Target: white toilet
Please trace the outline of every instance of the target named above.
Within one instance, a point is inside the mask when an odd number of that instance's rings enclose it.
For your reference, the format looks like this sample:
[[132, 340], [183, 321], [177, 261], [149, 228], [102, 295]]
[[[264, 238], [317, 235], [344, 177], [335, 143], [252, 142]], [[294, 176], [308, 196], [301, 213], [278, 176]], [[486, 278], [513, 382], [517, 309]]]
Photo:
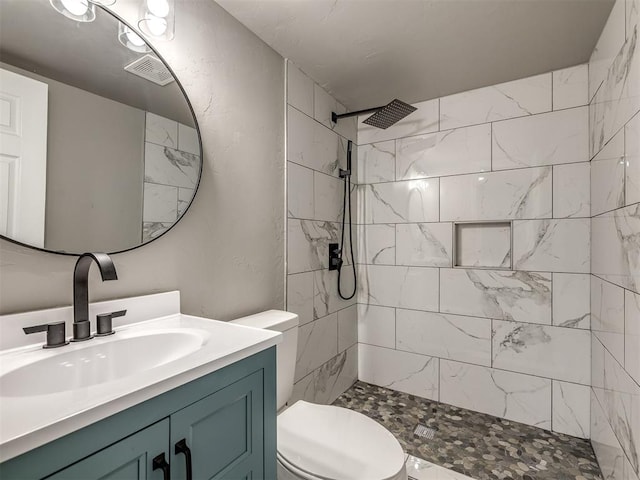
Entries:
[[298, 333], [298, 315], [283, 311], [271, 310], [232, 321], [238, 324], [283, 332], [283, 341], [277, 347], [277, 439], [278, 480], [407, 480], [404, 453], [397, 439], [380, 424], [360, 413], [340, 407], [314, 404], [299, 400], [285, 410], [285, 403], [290, 399], [293, 389]]

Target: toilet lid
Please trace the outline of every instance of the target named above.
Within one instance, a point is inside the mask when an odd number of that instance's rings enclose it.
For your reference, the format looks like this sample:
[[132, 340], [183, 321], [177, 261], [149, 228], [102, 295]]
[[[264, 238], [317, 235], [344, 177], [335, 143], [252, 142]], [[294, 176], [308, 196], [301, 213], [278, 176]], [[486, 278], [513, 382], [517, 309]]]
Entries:
[[278, 454], [289, 464], [313, 477], [328, 480], [386, 480], [392, 478], [401, 471], [404, 463], [404, 454], [398, 441], [390, 432], [373, 420], [357, 412], [339, 407], [313, 404], [299, 401], [278, 416]]

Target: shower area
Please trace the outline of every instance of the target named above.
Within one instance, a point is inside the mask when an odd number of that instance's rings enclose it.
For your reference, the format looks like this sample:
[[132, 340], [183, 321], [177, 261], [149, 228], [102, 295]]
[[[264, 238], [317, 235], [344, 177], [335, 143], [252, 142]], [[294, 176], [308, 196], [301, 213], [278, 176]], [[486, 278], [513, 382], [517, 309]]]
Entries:
[[[399, 419], [398, 425], [387, 424], [410, 454], [475, 478], [580, 479], [597, 478], [639, 480], [640, 465], [640, 52], [637, 48], [638, 1], [617, 1], [588, 63], [488, 87], [413, 104], [415, 111], [385, 130], [363, 123], [366, 117], [332, 119], [332, 113], [343, 114], [348, 111], [293, 64], [287, 61], [287, 309], [300, 315], [300, 329], [294, 397], [320, 403], [333, 403], [380, 413], [379, 421]], [[343, 179], [349, 141], [353, 142], [350, 195], [355, 259], [351, 259], [348, 233], [342, 241]], [[343, 292], [358, 291], [352, 299], [344, 300], [337, 291], [337, 270], [329, 270], [329, 245], [336, 242], [343, 251], [341, 278]], [[475, 437], [474, 428], [493, 432], [496, 443], [472, 453], [465, 449]], [[550, 450], [558, 455], [516, 455], [509, 451], [508, 435], [541, 452]], [[457, 435], [444, 424], [458, 418]], [[440, 447], [429, 459], [429, 442]], [[443, 437], [460, 448], [442, 446]], [[352, 261], [358, 276], [354, 286]]]

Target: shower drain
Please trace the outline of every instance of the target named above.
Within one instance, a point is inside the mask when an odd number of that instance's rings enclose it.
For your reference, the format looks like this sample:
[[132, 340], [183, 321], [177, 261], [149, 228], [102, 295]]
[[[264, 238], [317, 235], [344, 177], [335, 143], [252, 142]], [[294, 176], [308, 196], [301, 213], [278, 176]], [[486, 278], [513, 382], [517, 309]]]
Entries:
[[437, 431], [424, 425], [419, 424], [415, 427], [414, 431], [414, 435], [415, 435], [422, 438], [430, 440], [434, 438]]

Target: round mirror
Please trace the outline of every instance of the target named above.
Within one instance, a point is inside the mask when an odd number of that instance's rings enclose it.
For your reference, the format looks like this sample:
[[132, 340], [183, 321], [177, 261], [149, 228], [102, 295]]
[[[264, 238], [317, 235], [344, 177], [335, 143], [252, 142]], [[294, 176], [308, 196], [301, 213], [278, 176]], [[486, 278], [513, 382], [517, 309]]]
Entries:
[[172, 227], [186, 211], [198, 187], [202, 166], [202, 154], [199, 131], [191, 106], [181, 86], [166, 63], [132, 28], [105, 9], [84, 0], [0, 0], [0, 236], [18, 243], [56, 253], [79, 254], [88, 251], [115, 253], [131, 249], [154, 240]]

